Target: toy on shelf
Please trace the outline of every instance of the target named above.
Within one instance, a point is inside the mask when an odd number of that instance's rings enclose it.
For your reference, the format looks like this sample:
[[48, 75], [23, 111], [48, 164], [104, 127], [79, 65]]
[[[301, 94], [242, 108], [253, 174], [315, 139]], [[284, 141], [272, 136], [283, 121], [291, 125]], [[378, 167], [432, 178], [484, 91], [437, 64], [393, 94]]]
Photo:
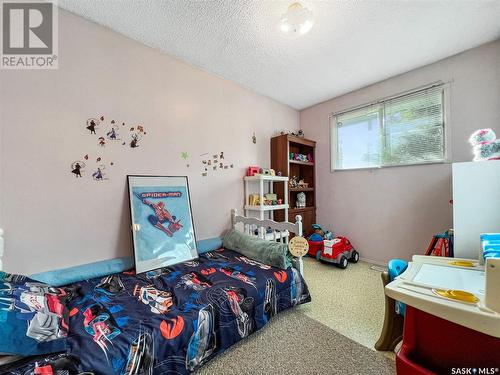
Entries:
[[489, 129], [481, 129], [476, 131], [470, 136], [469, 141], [473, 148], [474, 161], [493, 160], [500, 160], [500, 139], [497, 139], [494, 130], [487, 128]]
[[253, 176], [260, 173], [260, 168], [256, 166], [249, 166], [247, 170], [247, 176]]
[[259, 174], [264, 175], [271, 176], [275, 176], [275, 170], [270, 168], [260, 168], [259, 173]]
[[250, 194], [249, 197], [249, 205], [255, 205], [253, 206], [260, 205], [260, 195], [258, 194]]
[[348, 239], [345, 237], [340, 236], [334, 237], [330, 231], [322, 229], [320, 225], [314, 223], [312, 228], [316, 231], [308, 238], [309, 246], [308, 256], [314, 257], [318, 260], [322, 260], [328, 262], [333, 263], [342, 269], [346, 268], [349, 262], [356, 263], [359, 261], [359, 253], [354, 248]]
[[[260, 175], [271, 176], [276, 176], [276, 173], [274, 169], [268, 168], [261, 168], [257, 166], [249, 166], [247, 170], [246, 176], [250, 176], [248, 177]], [[281, 172], [278, 172], [278, 175], [281, 176]]]
[[303, 188], [301, 189], [307, 188], [309, 187], [309, 183], [305, 182], [304, 179], [300, 179], [296, 176], [294, 176], [289, 180], [289, 184], [290, 188], [295, 189], [296, 189]]
[[309, 187], [309, 183], [304, 182], [304, 180], [302, 179], [300, 180], [299, 180], [298, 184], [298, 188], [307, 188]]
[[269, 194], [265, 194], [264, 198], [265, 198], [264, 204], [267, 205], [277, 205], [278, 203], [277, 195], [273, 193], [267, 193]]
[[301, 129], [297, 131], [282, 130], [277, 132], [276, 135], [283, 135], [288, 134], [286, 135], [291, 135], [299, 137], [304, 138], [304, 133], [302, 129]]
[[[272, 193], [268, 193], [264, 195], [263, 200], [263, 205], [279, 205], [283, 203], [282, 199], [278, 199], [276, 194]], [[260, 195], [258, 194], [250, 194], [248, 200], [248, 204], [252, 206], [256, 206], [260, 205]]]
[[297, 194], [296, 207], [298, 208], [302, 208], [306, 207], [306, 196], [304, 192], [301, 192]]

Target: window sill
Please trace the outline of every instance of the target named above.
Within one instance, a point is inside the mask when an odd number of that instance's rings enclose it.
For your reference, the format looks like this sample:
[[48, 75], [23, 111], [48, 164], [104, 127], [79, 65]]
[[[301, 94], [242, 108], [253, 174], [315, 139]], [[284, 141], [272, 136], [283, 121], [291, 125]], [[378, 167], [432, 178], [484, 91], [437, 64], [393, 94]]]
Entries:
[[380, 170], [393, 168], [406, 167], [420, 166], [435, 165], [450, 165], [452, 162], [448, 160], [444, 160], [446, 161], [438, 161], [424, 162], [411, 164], [391, 165], [371, 167], [348, 168], [342, 169], [331, 169], [330, 173], [340, 172], [353, 171]]

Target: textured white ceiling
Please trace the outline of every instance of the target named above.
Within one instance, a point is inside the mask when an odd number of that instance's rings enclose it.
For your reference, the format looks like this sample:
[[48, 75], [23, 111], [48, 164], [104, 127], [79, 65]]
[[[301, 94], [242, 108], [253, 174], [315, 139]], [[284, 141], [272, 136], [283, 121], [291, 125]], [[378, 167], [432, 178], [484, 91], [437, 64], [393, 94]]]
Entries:
[[61, 7], [182, 60], [240, 84], [258, 93], [268, 96], [297, 109], [302, 109], [317, 103], [455, 54], [500, 37], [500, 0], [421, 0], [379, 1], [374, 0], [306, 1], [307, 6], [313, 9], [316, 20], [315, 25], [309, 33], [297, 39], [289, 39], [279, 31], [279, 22], [290, 1], [259, 1], [237, 0], [198, 1], [184, 0], [58, 0]]

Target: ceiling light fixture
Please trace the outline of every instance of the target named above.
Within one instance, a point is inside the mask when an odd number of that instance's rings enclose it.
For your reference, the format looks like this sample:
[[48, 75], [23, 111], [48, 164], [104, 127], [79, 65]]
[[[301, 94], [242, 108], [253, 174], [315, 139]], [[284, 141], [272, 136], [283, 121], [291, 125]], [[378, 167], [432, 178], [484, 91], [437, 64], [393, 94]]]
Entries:
[[313, 14], [311, 10], [304, 6], [299, 2], [293, 2], [288, 8], [287, 12], [282, 15], [281, 20], [281, 29], [284, 34], [291, 36], [298, 36], [303, 35], [310, 31], [314, 24], [314, 18]]

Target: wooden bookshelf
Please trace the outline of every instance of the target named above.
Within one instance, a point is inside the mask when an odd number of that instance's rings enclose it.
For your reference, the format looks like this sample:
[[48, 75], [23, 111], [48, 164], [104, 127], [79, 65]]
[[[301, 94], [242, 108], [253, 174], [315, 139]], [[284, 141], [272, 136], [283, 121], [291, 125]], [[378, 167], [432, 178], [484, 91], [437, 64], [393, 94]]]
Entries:
[[[315, 152], [316, 142], [311, 140], [290, 135], [282, 135], [271, 138], [271, 166], [276, 172], [280, 171], [283, 176], [287, 176], [291, 179], [296, 176], [310, 185], [306, 188], [288, 188], [288, 200], [289, 204], [288, 217], [287, 219], [283, 211], [275, 212], [275, 221], [289, 221], [294, 222], [296, 214], [302, 216], [304, 234], [306, 235], [312, 232], [312, 224], [316, 222], [316, 192], [315, 163], [316, 159]], [[304, 162], [289, 159], [289, 153], [312, 154], [312, 162]], [[306, 195], [306, 207], [300, 208], [296, 208], [296, 197], [299, 192], [304, 192]], [[274, 189], [278, 195], [284, 194], [282, 184], [275, 184]]]
[[294, 164], [310, 166], [314, 166], [314, 163], [310, 162], [305, 162], [293, 160], [289, 160], [290, 165], [291, 164]]
[[304, 191], [302, 192], [310, 191], [314, 191], [314, 188], [290, 188], [290, 191], [295, 192], [299, 192]]

